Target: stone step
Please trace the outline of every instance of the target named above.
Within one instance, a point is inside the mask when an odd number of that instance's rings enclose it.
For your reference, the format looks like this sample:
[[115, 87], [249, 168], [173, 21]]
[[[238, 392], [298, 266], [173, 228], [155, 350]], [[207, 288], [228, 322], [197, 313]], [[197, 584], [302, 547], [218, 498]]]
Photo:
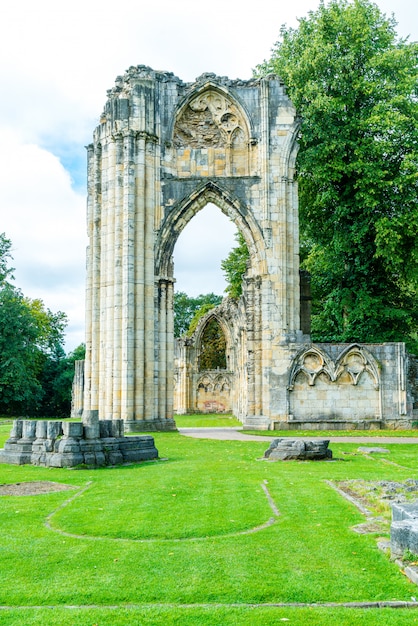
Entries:
[[243, 424], [243, 430], [269, 430], [270, 426], [270, 418], [263, 416], [245, 416]]

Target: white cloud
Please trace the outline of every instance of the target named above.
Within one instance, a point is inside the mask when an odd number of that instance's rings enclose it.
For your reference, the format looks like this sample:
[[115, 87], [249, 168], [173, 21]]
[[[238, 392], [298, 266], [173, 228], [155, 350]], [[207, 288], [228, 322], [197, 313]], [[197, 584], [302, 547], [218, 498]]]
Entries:
[[36, 145], [24, 143], [14, 132], [0, 129], [0, 193], [1, 230], [12, 241], [16, 283], [27, 297], [43, 299], [47, 307], [54, 311], [63, 310], [69, 315], [71, 324], [79, 327], [84, 317], [83, 311], [85, 260], [85, 198], [73, 190], [69, 173], [64, 169], [57, 157]]

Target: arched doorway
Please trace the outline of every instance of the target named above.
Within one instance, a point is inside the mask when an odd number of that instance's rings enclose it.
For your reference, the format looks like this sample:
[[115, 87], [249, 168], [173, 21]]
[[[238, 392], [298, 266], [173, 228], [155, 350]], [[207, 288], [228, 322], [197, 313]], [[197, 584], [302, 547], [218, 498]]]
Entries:
[[300, 339], [297, 190], [294, 180], [297, 122], [294, 109], [276, 76], [239, 82], [205, 73], [192, 84], [185, 84], [175, 76], [138, 65], [119, 78], [111, 91], [92, 144], [88, 149], [88, 215], [87, 312], [85, 385], [83, 418], [86, 423], [102, 418], [123, 418], [127, 430], [175, 429], [173, 417], [173, 250], [179, 234], [198, 211], [212, 202], [233, 221], [249, 246], [251, 260], [246, 279], [242, 323], [237, 332], [246, 340], [239, 343], [245, 365], [241, 382], [245, 389], [240, 414], [263, 427], [274, 419], [287, 418], [287, 373], [294, 345]]

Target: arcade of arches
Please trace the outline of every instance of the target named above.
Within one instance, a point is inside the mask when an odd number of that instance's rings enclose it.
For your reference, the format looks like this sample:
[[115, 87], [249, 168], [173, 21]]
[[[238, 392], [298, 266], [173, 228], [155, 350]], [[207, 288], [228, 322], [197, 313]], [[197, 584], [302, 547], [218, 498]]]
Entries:
[[[298, 197], [295, 169], [299, 120], [279, 78], [272, 76], [244, 81], [204, 74], [193, 83], [184, 83], [172, 74], [137, 65], [115, 80], [88, 151], [88, 237], [86, 299], [86, 361], [75, 385], [74, 414], [82, 414], [86, 426], [107, 419], [123, 419], [127, 431], [175, 429], [174, 412], [230, 410], [249, 428], [295, 428], [306, 425], [335, 427], [410, 423], [413, 418], [413, 398], [408, 385], [408, 356], [402, 343], [373, 346], [311, 345], [305, 295], [299, 269]], [[250, 263], [243, 282], [243, 294], [238, 301], [228, 299], [202, 319], [193, 336], [175, 344], [173, 330], [173, 250], [178, 237], [192, 218], [208, 203], [213, 203], [236, 224], [250, 251]], [[203, 371], [205, 332], [221, 329], [225, 341], [224, 362]]]

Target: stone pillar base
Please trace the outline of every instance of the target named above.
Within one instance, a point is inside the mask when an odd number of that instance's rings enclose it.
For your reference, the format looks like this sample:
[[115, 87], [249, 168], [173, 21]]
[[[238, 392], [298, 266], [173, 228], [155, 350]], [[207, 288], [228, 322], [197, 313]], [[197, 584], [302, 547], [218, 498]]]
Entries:
[[[124, 437], [122, 420], [102, 420], [98, 425], [98, 438], [86, 437], [86, 427], [80, 422], [48, 422], [45, 429], [45, 422], [40, 421], [16, 420], [12, 430], [12, 435], [5, 444], [4, 449], [0, 451], [0, 463], [18, 465], [29, 464], [50, 467], [75, 467], [79, 466], [98, 467], [150, 460], [158, 458], [158, 451], [155, 446], [153, 437], [148, 435], [133, 437]], [[24, 435], [31, 431], [35, 432], [35, 428], [39, 436], [31, 441], [18, 434]]]

